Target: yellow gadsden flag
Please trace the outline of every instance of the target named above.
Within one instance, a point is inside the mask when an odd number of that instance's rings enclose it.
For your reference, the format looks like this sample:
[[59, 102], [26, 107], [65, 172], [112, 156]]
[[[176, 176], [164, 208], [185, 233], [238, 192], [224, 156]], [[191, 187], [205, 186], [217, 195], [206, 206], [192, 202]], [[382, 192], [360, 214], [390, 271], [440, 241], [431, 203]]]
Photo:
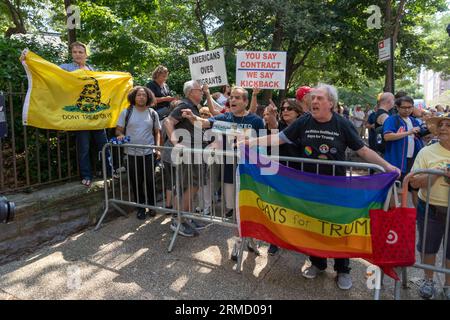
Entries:
[[22, 63], [26, 71], [28, 79], [28, 89], [23, 109], [23, 124], [40, 128], [60, 130], [84, 130], [99, 129], [115, 127], [121, 111], [128, 106], [127, 95], [133, 86], [132, 77], [129, 73], [119, 72], [97, 72], [81, 69], [71, 72], [66, 71], [31, 52], [27, 51]]

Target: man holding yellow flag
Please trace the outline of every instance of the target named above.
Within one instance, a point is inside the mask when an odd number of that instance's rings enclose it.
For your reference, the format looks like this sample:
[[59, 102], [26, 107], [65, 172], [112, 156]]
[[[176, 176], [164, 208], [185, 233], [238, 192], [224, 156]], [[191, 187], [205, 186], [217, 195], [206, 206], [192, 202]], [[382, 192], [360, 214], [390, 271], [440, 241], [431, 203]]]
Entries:
[[[33, 53], [25, 50], [21, 57], [22, 63], [27, 73], [29, 84], [23, 110], [23, 124], [45, 129], [66, 130], [75, 131], [78, 150], [78, 157], [82, 184], [89, 187], [93, 177], [89, 155], [90, 140], [93, 136], [99, 153], [107, 141], [105, 128], [114, 127], [120, 113], [127, 105], [126, 97], [132, 86], [132, 79], [130, 74], [121, 72], [94, 72], [91, 66], [86, 63], [87, 57], [87, 46], [80, 42], [75, 42], [70, 45], [73, 62], [57, 66], [45, 60]], [[111, 172], [111, 166], [107, 165], [108, 176]], [[108, 164], [110, 164], [109, 149], [107, 151]]]

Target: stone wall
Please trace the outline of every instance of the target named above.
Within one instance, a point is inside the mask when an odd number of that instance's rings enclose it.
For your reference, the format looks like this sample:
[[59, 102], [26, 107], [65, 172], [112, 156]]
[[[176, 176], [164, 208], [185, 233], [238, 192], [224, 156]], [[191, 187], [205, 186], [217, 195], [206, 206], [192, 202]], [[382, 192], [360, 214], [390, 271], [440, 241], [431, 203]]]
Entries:
[[[16, 203], [16, 216], [13, 222], [9, 224], [0, 224], [0, 265], [15, 260], [22, 256], [33, 252], [40, 247], [62, 241], [73, 234], [94, 225], [103, 212], [104, 202], [104, 195], [103, 182], [96, 182], [89, 189], [77, 182], [73, 182], [51, 187], [28, 194], [22, 193], [7, 196], [8, 200]], [[118, 215], [111, 212], [106, 217], [110, 219]]]

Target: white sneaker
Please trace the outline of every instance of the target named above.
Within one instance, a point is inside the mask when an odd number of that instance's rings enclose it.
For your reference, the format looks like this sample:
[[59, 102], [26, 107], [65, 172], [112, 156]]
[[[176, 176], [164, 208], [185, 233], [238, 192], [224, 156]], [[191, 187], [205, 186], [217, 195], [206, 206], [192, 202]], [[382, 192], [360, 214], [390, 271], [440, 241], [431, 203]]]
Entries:
[[324, 272], [324, 270], [317, 269], [317, 267], [306, 262], [305, 263], [302, 268], [301, 271], [302, 276], [308, 279], [315, 279], [319, 273], [320, 274]]

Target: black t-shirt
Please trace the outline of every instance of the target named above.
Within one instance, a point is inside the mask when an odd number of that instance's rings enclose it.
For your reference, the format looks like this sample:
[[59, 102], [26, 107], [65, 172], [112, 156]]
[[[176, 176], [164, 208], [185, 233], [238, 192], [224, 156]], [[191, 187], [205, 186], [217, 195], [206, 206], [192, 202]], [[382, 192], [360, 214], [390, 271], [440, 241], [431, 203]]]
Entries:
[[[164, 84], [163, 87], [160, 87], [159, 84], [153, 81], [150, 81], [146, 86], [152, 91], [156, 98], [160, 98], [163, 97], [170, 96], [170, 92], [169, 88], [167, 84]], [[156, 105], [155, 109], [158, 113], [160, 120], [164, 118], [169, 114], [170, 102], [166, 101], [165, 102], [161, 102]]]
[[186, 109], [191, 109], [194, 115], [201, 117], [200, 116], [198, 109], [189, 99], [183, 99], [178, 105], [169, 115], [179, 122], [175, 125], [175, 129], [184, 129], [188, 131], [190, 135], [191, 140], [189, 146], [189, 143], [181, 139], [180, 143], [181, 142], [188, 147], [194, 147], [195, 134], [200, 134], [200, 149], [202, 142], [202, 130], [198, 129], [199, 132], [194, 132], [194, 126], [191, 121], [187, 119], [182, 117], [182, 113], [181, 110]]
[[[297, 146], [300, 150], [301, 156], [305, 158], [316, 159], [339, 161], [345, 161], [345, 150], [348, 147], [356, 151], [364, 147], [364, 143], [361, 139], [355, 128], [350, 121], [333, 112], [333, 115], [330, 121], [324, 123], [318, 122], [309, 114], [299, 118], [291, 125], [280, 133], [282, 141], [286, 138]], [[321, 165], [319, 168], [319, 174], [333, 175], [333, 167], [330, 165]], [[312, 165], [304, 164], [304, 171], [316, 173], [316, 164]], [[335, 166], [335, 175], [345, 175], [346, 171], [344, 167], [340, 166]]]
[[[279, 156], [290, 157], [298, 158], [303, 156], [299, 148], [294, 144], [285, 143], [279, 146]], [[291, 168], [294, 168], [300, 170], [302, 165], [298, 162], [292, 162], [292, 161], [287, 163], [284, 161], [280, 161], [280, 163], [287, 166]], [[278, 129], [279, 131], [280, 132], [287, 128], [287, 124], [283, 121], [279, 121]], [[271, 148], [272, 147], [268, 146], [268, 154], [272, 154]]]

